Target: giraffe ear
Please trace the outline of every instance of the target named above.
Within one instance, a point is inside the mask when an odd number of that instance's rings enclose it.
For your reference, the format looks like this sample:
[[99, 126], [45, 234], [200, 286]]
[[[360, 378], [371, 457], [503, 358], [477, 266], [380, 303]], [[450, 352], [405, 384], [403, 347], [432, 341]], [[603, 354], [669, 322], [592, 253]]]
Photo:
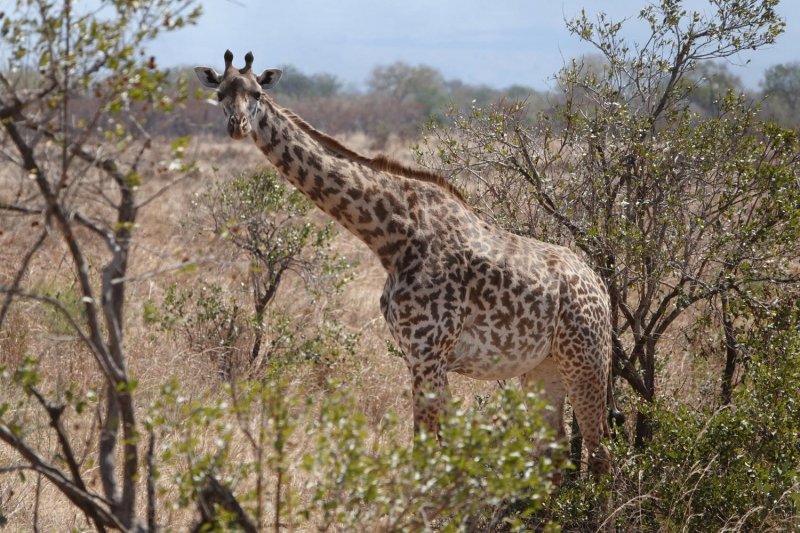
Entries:
[[282, 70], [278, 69], [268, 69], [264, 71], [256, 78], [261, 87], [265, 90], [273, 88], [278, 82], [282, 74]]
[[222, 76], [212, 68], [199, 66], [194, 68], [194, 70], [199, 80], [203, 86], [214, 89], [218, 88], [222, 81]]

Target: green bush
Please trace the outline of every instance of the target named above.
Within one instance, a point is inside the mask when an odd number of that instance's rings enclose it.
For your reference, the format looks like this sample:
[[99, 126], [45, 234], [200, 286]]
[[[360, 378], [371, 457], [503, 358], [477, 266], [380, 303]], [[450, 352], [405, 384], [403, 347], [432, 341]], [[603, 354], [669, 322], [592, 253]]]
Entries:
[[795, 527], [800, 526], [800, 336], [798, 332], [800, 312], [783, 307], [759, 335], [754, 335], [743, 342], [749, 353], [745, 381], [734, 394], [734, 405], [713, 411], [695, 411], [686, 405], [669, 408], [666, 404], [655, 407], [653, 413], [659, 435], [640, 464], [651, 483], [659, 483], [660, 500], [671, 508], [671, 515], [663, 519], [675, 524], [684, 524], [692, 529], [713, 531], [734, 526], [745, 529], [771, 529], [784, 520], [794, 520]]
[[[239, 334], [239, 311], [236, 295], [226, 290], [218, 284], [203, 284], [197, 289], [181, 289], [174, 283], [166, 288], [164, 300], [160, 311], [147, 301], [145, 308], [145, 320], [149, 323], [158, 325], [163, 332], [183, 337], [192, 348], [211, 346], [226, 347], [231, 345]], [[238, 298], [245, 298], [247, 294], [240, 294]]]
[[[250, 261], [247, 285], [254, 305], [252, 316], [246, 313], [244, 319], [255, 332], [250, 355], [251, 363], [255, 363], [262, 354], [262, 343], [271, 326], [279, 320], [272, 309], [276, 295], [289, 276], [298, 277], [313, 298], [335, 297], [343, 286], [352, 279], [352, 264], [332, 250], [333, 241], [338, 237], [332, 221], [322, 224], [314, 222], [309, 213], [314, 207], [310, 201], [279, 177], [276, 171], [261, 169], [251, 173], [243, 173], [231, 181], [217, 183], [199, 198], [190, 220], [198, 228], [213, 227], [216, 234], [224, 239], [234, 256], [245, 257]], [[232, 315], [227, 319], [236, 323], [238, 307], [229, 305]], [[266, 359], [270, 349], [268, 345]]]
[[[621, 531], [759, 531], [796, 530], [800, 525], [800, 305], [789, 300], [754, 318], [757, 328], [741, 338], [739, 347], [745, 358], [743, 382], [734, 391], [732, 404], [721, 408], [709, 407], [698, 409], [671, 399], [662, 399], [645, 408], [655, 424], [653, 438], [642, 453], [635, 454], [619, 443], [614, 451], [620, 470], [613, 486], [616, 510], [612, 519]], [[593, 531], [605, 517], [596, 513], [601, 488], [580, 482], [560, 492], [556, 515], [565, 530]]]
[[161, 332], [175, 337], [180, 336], [194, 351], [212, 354], [217, 358], [223, 377], [228, 378], [234, 362], [243, 360], [239, 355], [242, 351], [251, 354], [251, 345], [239, 340], [243, 331], [252, 330], [264, 344], [264, 361], [261, 366], [275, 369], [297, 364], [312, 363], [332, 370], [343, 356], [354, 355], [361, 334], [348, 332], [340, 321], [332, 315], [329, 304], [323, 310], [320, 316], [299, 317], [292, 315], [283, 307], [273, 305], [259, 316], [248, 315], [236, 302], [249, 299], [246, 290], [228, 290], [217, 284], [207, 283], [196, 289], [179, 289], [176, 284], [168, 286], [161, 309], [148, 302], [145, 307], [145, 320], [152, 325], [157, 325]]
[[[536, 395], [525, 396], [506, 387], [491, 400], [466, 407], [457, 403], [443, 421], [441, 444], [429, 434], [422, 434], [412, 443], [394, 415], [385, 416], [376, 432], [356, 410], [352, 394], [332, 382], [321, 399], [312, 398], [290, 387], [287, 381], [278, 377], [230, 385], [226, 396], [208, 404], [185, 402], [169, 431], [178, 431], [184, 438], [162, 456], [162, 464], [186, 465], [169, 481], [179, 488], [176, 505], [187, 506], [203, 499], [210, 486], [220, 485], [234, 495], [253, 524], [264, 527], [268, 515], [288, 528], [314, 524], [318, 531], [417, 531], [434, 529], [438, 531], [527, 531], [533, 525], [554, 529], [537, 511], [541, 510], [554, 489], [549, 477], [558, 466], [548, 459], [536, 460], [536, 443], [553, 439], [538, 413], [546, 406]], [[207, 518], [203, 531], [224, 531], [241, 523], [242, 518], [219, 502]], [[176, 385], [169, 386], [156, 408], [164, 412], [181, 401]], [[243, 440], [250, 443], [250, 454], [234, 452], [232, 446]], [[199, 434], [216, 444], [211, 447], [200, 445]], [[230, 412], [235, 413], [238, 425], [229, 424]], [[299, 484], [303, 489], [303, 499], [298, 498]], [[156, 413], [154, 419], [166, 420]]]

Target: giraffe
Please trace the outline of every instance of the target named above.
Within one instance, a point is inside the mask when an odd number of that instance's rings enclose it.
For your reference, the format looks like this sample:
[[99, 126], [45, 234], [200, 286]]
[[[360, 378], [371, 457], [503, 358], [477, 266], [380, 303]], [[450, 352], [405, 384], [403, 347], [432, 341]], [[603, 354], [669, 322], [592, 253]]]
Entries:
[[268, 69], [257, 75], [252, 69], [253, 54], [246, 54], [244, 69], [234, 68], [232, 52], [226, 51], [223, 75], [208, 67], [194, 68], [202, 84], [214, 90], [225, 115], [229, 136], [239, 141], [248, 135], [280, 173], [324, 212], [365, 243], [378, 258], [388, 274], [380, 300], [380, 308], [411, 375], [415, 434], [423, 428], [438, 436], [440, 416], [449, 402], [448, 373], [453, 372], [480, 380], [500, 380], [519, 377], [523, 388], [541, 382], [544, 395], [554, 408], [543, 415], [562, 441], [565, 437], [563, 413], [565, 397], [569, 395], [588, 453], [589, 469], [597, 480], [611, 470], [611, 455], [601, 440], [610, 436], [606, 416], [607, 388], [611, 363], [611, 331], [609, 297], [601, 278], [569, 249], [515, 235], [484, 221], [450, 182], [434, 172], [410, 168], [383, 156], [368, 158], [353, 151], [280, 106], [263, 92], [277, 85], [282, 70]]

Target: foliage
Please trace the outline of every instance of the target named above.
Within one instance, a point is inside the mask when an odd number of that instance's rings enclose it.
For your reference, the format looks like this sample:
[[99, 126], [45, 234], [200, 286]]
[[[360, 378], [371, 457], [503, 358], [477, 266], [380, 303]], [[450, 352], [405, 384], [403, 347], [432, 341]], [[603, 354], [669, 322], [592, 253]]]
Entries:
[[[800, 449], [797, 438], [800, 427], [800, 307], [797, 300], [781, 299], [781, 307], [757, 314], [757, 333], [740, 338], [747, 362], [742, 385], [735, 390], [732, 404], [719, 407], [706, 406], [699, 409], [664, 398], [647, 407], [654, 424], [654, 438], [640, 454], [634, 454], [620, 446], [615, 455], [622, 458], [620, 472], [614, 484], [617, 507], [613, 518], [618, 530], [679, 531], [787, 531], [797, 527], [800, 516]], [[559, 495], [556, 515], [564, 529], [594, 530], [604, 518], [595, 514], [594, 523], [586, 524], [587, 513], [598, 492], [595, 487], [578, 483]]]
[[[285, 276], [292, 274], [298, 276], [309, 290], [317, 297], [335, 295], [352, 277], [352, 265], [330, 249], [337, 235], [332, 221], [320, 225], [310, 220], [309, 211], [315, 206], [299, 192], [282, 181], [274, 170], [259, 170], [251, 174], [242, 174], [232, 181], [218, 184], [198, 198], [193, 223], [203, 229], [210, 220], [214, 233], [224, 238], [237, 255], [244, 255], [250, 259], [249, 282], [254, 304], [254, 315], [247, 320], [257, 332], [250, 356], [252, 363], [259, 357], [263, 333], [263, 324], [269, 306], [275, 297]], [[223, 318], [234, 329], [238, 309], [234, 304]], [[212, 319], [216, 326], [225, 327], [224, 323]], [[197, 305], [205, 307], [201, 298]]]
[[797, 129], [800, 119], [800, 62], [795, 61], [771, 66], [765, 71], [763, 80], [761, 84], [765, 98], [764, 107], [766, 116], [776, 121], [784, 127]]
[[[571, 32], [595, 45], [605, 61], [599, 70], [574, 61], [562, 70], [558, 79], [565, 96], [552, 117], [542, 114], [533, 128], [523, 124], [524, 106], [477, 108], [468, 113], [452, 110], [453, 128], [430, 125], [429, 136], [417, 150], [421, 162], [462, 174], [472, 203], [494, 222], [515, 233], [580, 248], [606, 283], [612, 303], [614, 369], [646, 400], [655, 399], [657, 369], [663, 361], [659, 350], [679, 317], [690, 309], [702, 318], [689, 322], [704, 327], [718, 314], [728, 335], [732, 329], [728, 301], [740, 297], [769, 306], [759, 293], [762, 284], [790, 286], [800, 281], [791, 266], [800, 256], [800, 191], [796, 180], [800, 159], [796, 134], [760, 120], [744, 96], [729, 93], [718, 101], [717, 117], [703, 119], [690, 109], [691, 76], [705, 60], [725, 57], [744, 49], [770, 44], [784, 27], [771, 1], [722, 1], [713, 15], [686, 11], [679, 0], [663, 0], [644, 9], [639, 16], [652, 30], [644, 44], [631, 43], [622, 36], [623, 25], [601, 14], [594, 23], [585, 15], [567, 24]], [[645, 415], [637, 418], [637, 443], [642, 446], [650, 431]], [[735, 345], [728, 341], [725, 357], [737, 360]]]
[[322, 283], [328, 283], [331, 289], [338, 290], [352, 277], [347, 271], [353, 266], [344, 258], [333, 252], [331, 247], [337, 236], [333, 222], [315, 223], [308, 214], [315, 207], [302, 193], [290, 186], [273, 170], [262, 169], [250, 174], [244, 173], [229, 182], [219, 183], [198, 198], [195, 222], [198, 226], [206, 219], [212, 221], [214, 232], [250, 258], [257, 300], [261, 299], [275, 289], [281, 276], [290, 272], [296, 274], [312, 288], [321, 289]]
[[448, 105], [464, 110], [474, 106], [483, 106], [501, 101], [505, 98], [515, 101], [527, 101], [530, 107], [535, 111], [545, 107], [544, 97], [532, 88], [516, 85], [502, 91], [485, 86], [471, 86], [459, 80], [446, 80], [440, 71], [427, 65], [412, 66], [402, 62], [397, 62], [390, 65], [374, 67], [367, 84], [372, 94], [387, 96], [398, 102], [413, 101], [421, 106], [421, 115], [417, 121], [418, 123], [433, 117], [437, 123], [450, 123], [450, 118], [446, 112]]
[[399, 101], [403, 101], [408, 98], [412, 99], [422, 106], [422, 111], [426, 117], [441, 109], [444, 103], [444, 89], [445, 81], [440, 71], [426, 65], [411, 66], [400, 61], [390, 65], [376, 67], [372, 72], [367, 84], [372, 91], [379, 94], [386, 94]]
[[777, 528], [783, 520], [800, 519], [800, 450], [797, 439], [800, 428], [800, 307], [785, 300], [775, 314], [759, 322], [760, 331], [741, 340], [748, 359], [744, 382], [735, 392], [733, 405], [715, 410], [696, 411], [686, 406], [657, 406], [653, 417], [658, 435], [638, 465], [650, 483], [658, 483], [661, 502], [669, 505], [672, 514], [665, 519], [695, 530], [713, 531], [732, 526], [748, 530]]
[[337, 96], [341, 91], [342, 87], [342, 83], [334, 74], [326, 73], [319, 73], [308, 75], [291, 65], [281, 65], [280, 67], [283, 71], [284, 79], [274, 89], [275, 94], [288, 96], [295, 99], [329, 97]]
[[261, 314], [246, 315], [236, 303], [247, 296], [245, 287], [232, 291], [214, 283], [204, 283], [197, 289], [179, 289], [176, 283], [168, 286], [161, 308], [156, 308], [151, 302], [150, 323], [158, 326], [161, 331], [181, 338], [194, 353], [204, 353], [216, 358], [222, 378], [231, 379], [234, 363], [245, 360], [239, 353], [246, 353], [246, 360], [251, 364], [252, 346], [243, 346], [242, 338], [249, 339], [241, 334], [247, 329], [253, 330], [259, 347], [264, 346], [262, 366], [268, 368], [283, 368], [293, 365], [311, 363], [332, 371], [343, 357], [354, 354], [359, 341], [359, 333], [349, 333], [331, 311], [328, 304], [324, 304], [319, 316], [299, 316], [291, 314], [287, 308], [272, 305]]
[[720, 110], [719, 101], [731, 93], [739, 95], [745, 92], [741, 79], [733, 73], [725, 63], [702, 62], [698, 64], [694, 71], [687, 73], [687, 83], [691, 85], [692, 89], [686, 96], [689, 101], [700, 109], [702, 118], [706, 118], [716, 116]]
[[176, 335], [179, 331], [190, 347], [196, 349], [211, 347], [229, 347], [238, 336], [239, 332], [238, 316], [239, 312], [236, 295], [231, 294], [218, 284], [203, 284], [197, 289], [190, 288], [185, 290], [179, 289], [176, 282], [167, 287], [161, 311], [154, 310], [149, 316], [149, 322], [159, 324], [161, 330]]
[[[57, 489], [96, 530], [155, 531], [153, 520], [142, 521], [137, 496], [140, 479], [140, 437], [134, 399], [136, 383], [127, 368], [124, 311], [129, 254], [139, 210], [161, 194], [142, 198], [138, 195], [144, 179], [141, 169], [151, 146], [151, 136], [135, 113], [140, 109], [166, 114], [186, 98], [181, 83], [171, 97], [167, 76], [146, 53], [147, 44], [160, 34], [194, 23], [201, 11], [192, 0], [157, 0], [147, 3], [112, 0], [75, 6], [71, 1], [20, 0], [12, 13], [1, 15], [0, 42], [8, 62], [0, 74], [0, 155], [22, 178], [14, 201], [10, 190], [0, 201], [0, 209], [36, 219], [31, 228], [43, 221], [43, 228], [30, 236], [30, 246], [19, 262], [10, 285], [0, 287], [4, 296], [0, 312], [1, 328], [13, 299], [25, 299], [49, 309], [60, 318], [57, 329], [72, 336], [92, 357], [97, 375], [105, 386], [104, 407], [96, 410], [100, 432], [84, 445], [93, 451], [102, 490], [87, 485], [70, 436], [75, 428], [62, 420], [75, 396], [60, 389], [42, 394], [28, 378], [17, 383], [49, 421], [47, 438], [29, 439], [28, 427], [40, 425], [16, 409], [0, 418], [0, 440], [15, 451], [22, 469], [34, 472]], [[48, 292], [48, 286], [24, 287], [28, 266], [49, 240], [64, 248], [69, 291]], [[174, 159], [164, 173], [169, 185], [192, 174], [193, 163], [183, 159], [185, 139], [174, 144]], [[60, 277], [58, 264], [46, 265], [44, 276]], [[155, 501], [150, 497], [147, 508], [154, 513]]]
[[[441, 531], [459, 531], [466, 527], [489, 530], [524, 531], [543, 518], [534, 514], [543, 508], [553, 487], [548, 478], [559, 465], [535, 458], [535, 442], [553, 438], [537, 413], [546, 406], [534, 395], [524, 397], [507, 387], [492, 400], [467, 408], [456, 404], [443, 422], [442, 445], [424, 432], [410, 448], [393, 414], [383, 418], [378, 436], [370, 443], [365, 418], [355, 411], [351, 394], [335, 384], [328, 384], [329, 392], [318, 401], [292, 390], [279, 374], [261, 381], [231, 384], [228, 396], [212, 405], [182, 402], [173, 429], [186, 437], [161, 457], [165, 463], [189, 464], [172, 480], [179, 488], [178, 504], [185, 506], [206, 494], [212, 478], [238, 499], [253, 525], [265, 527], [265, 508], [274, 510], [272, 529], [314, 524], [318, 530], [358, 531], [377, 528], [387, 531], [417, 531], [433, 527]], [[242, 518], [219, 507], [205, 519], [210, 531], [222, 531]], [[170, 386], [158, 406], [159, 412], [171, 410], [179, 397], [177, 386]], [[211, 449], [203, 448], [194, 435], [211, 431], [216, 445]], [[291, 485], [292, 480], [302, 480], [303, 490], [311, 494], [302, 505], [298, 500], [299, 485]], [[250, 458], [238, 451], [234, 456], [234, 442], [249, 442]], [[239, 425], [226, 424], [225, 413], [233, 409]]]

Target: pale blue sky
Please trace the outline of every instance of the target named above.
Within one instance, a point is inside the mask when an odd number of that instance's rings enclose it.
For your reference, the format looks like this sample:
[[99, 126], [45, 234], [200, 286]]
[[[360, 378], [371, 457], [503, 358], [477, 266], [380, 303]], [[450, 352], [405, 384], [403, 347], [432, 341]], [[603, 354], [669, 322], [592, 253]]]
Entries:
[[[566, 31], [563, 19], [578, 14], [583, 7], [589, 13], [604, 11], [618, 18], [635, 16], [648, 0], [414, 0], [390, 1], [370, 0], [206, 0], [199, 25], [159, 39], [152, 48], [162, 66], [209, 64], [221, 71], [223, 50], [230, 48], [236, 56], [235, 64], [241, 64], [245, 53], [252, 49], [257, 70], [291, 63], [306, 73], [331, 72], [347, 82], [362, 84], [374, 66], [400, 60], [413, 64], [426, 63], [441, 70], [447, 78], [459, 78], [468, 83], [504, 87], [517, 83], [540, 89], [547, 88], [547, 80], [567, 59], [591, 52], [590, 48]], [[800, 59], [800, 0], [783, 0], [779, 8], [787, 23], [787, 31], [773, 48], [747, 53], [733, 59], [741, 63], [751, 59], [750, 66], [733, 69], [751, 87], [756, 87], [765, 68], [773, 64]], [[685, 0], [685, 6], [690, 9], [709, 10], [708, 0]], [[632, 28], [631, 38], [637, 38], [636, 29]]]

